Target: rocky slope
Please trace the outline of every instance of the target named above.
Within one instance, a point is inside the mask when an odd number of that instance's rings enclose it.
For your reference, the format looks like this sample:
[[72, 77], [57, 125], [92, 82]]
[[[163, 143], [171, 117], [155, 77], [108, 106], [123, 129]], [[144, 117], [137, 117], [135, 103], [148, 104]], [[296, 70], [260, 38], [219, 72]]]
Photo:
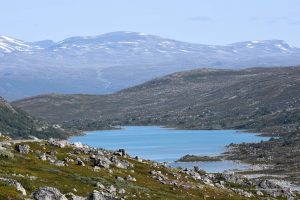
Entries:
[[300, 131], [298, 131], [288, 134], [283, 137], [277, 138], [273, 138], [269, 141], [260, 143], [247, 143], [236, 145], [238, 144], [231, 144], [229, 147], [229, 151], [225, 156], [227, 159], [240, 160], [247, 163], [256, 164], [260, 164], [265, 165], [269, 167], [260, 171], [255, 173], [264, 174], [266, 176], [274, 174], [280, 175], [286, 179], [294, 182], [300, 185]]
[[41, 138], [54, 137], [66, 137], [67, 133], [63, 130], [55, 126], [50, 124], [33, 118], [23, 111], [10, 105], [10, 104], [1, 97], [0, 98], [0, 133], [7, 135], [14, 138], [27, 138], [33, 136]]
[[23, 199], [48, 200], [103, 200], [126, 199], [189, 199], [193, 200], [208, 199], [230, 199], [234, 200], [251, 199], [268, 199], [272, 198], [281, 199], [296, 199], [300, 196], [298, 191], [287, 187], [279, 181], [264, 179], [249, 179], [245, 177], [234, 173], [212, 174], [208, 174], [196, 168], [189, 170], [173, 169], [161, 164], [139, 158], [134, 158], [128, 155], [125, 150], [110, 151], [103, 149], [92, 148], [78, 143], [70, 144], [66, 141], [56, 140], [52, 140], [46, 141], [24, 142], [8, 141], [0, 142], [0, 199], [12, 199], [16, 200]]
[[162, 75], [199, 67], [240, 68], [255, 66], [284, 66], [300, 64], [300, 49], [289, 45], [283, 41], [279, 40], [251, 41], [242, 42], [226, 45], [213, 45], [193, 44], [141, 33], [129, 32], [115, 32], [91, 37], [71, 37], [59, 42], [47, 41], [41, 41], [30, 43], [4, 36], [0, 36], [0, 94], [10, 100], [41, 94], [53, 92], [66, 93], [83, 93], [98, 94], [109, 93], [135, 85]]
[[253, 68], [241, 70], [200, 69], [173, 74], [147, 82], [141, 85], [134, 87], [109, 95], [63, 95], [55, 94], [38, 96], [14, 102], [13, 105], [23, 109], [37, 117], [55, 122], [65, 122], [70, 126], [76, 126], [82, 129], [98, 129], [107, 125], [150, 124], [161, 125], [191, 129], [249, 129], [262, 130], [272, 133], [282, 133], [294, 131], [299, 127], [300, 113], [300, 67], [288, 67], [284, 68]]

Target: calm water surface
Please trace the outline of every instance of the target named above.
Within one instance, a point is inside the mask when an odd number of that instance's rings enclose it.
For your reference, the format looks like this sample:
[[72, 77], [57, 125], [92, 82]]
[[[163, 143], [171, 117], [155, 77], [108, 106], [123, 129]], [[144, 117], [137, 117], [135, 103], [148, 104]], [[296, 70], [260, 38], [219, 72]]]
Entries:
[[127, 150], [130, 155], [136, 156], [161, 162], [170, 162], [172, 166], [191, 167], [196, 165], [209, 172], [218, 172], [233, 169], [245, 169], [249, 166], [229, 161], [215, 162], [178, 163], [174, 163], [174, 161], [187, 154], [202, 155], [218, 155], [225, 151], [225, 146], [231, 143], [254, 142], [270, 139], [265, 137], [260, 137], [255, 134], [244, 133], [234, 130], [180, 130], [165, 128], [154, 126], [126, 126], [119, 130], [106, 130], [87, 132], [85, 136], [77, 136], [70, 139], [71, 142], [80, 142], [95, 147], [99, 147], [112, 150], [123, 148]]

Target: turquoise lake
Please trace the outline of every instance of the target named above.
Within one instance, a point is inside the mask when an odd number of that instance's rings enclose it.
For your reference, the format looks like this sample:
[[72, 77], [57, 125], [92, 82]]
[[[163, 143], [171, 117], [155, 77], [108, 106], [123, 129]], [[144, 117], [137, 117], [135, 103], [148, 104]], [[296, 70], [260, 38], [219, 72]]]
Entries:
[[210, 156], [215, 155], [219, 155], [226, 150], [226, 145], [231, 143], [254, 142], [259, 142], [263, 140], [268, 140], [269, 138], [265, 137], [261, 137], [255, 134], [232, 130], [181, 130], [152, 126], [126, 126], [121, 129], [115, 130], [106, 130], [86, 132], [87, 135], [72, 137], [69, 142], [80, 142], [90, 146], [114, 150], [122, 148], [126, 150], [131, 156], [138, 156], [145, 159], [154, 160], [160, 162], [169, 162], [171, 166], [191, 167], [196, 165], [209, 172], [218, 172], [226, 170], [239, 169], [239, 170], [248, 169], [247, 165], [242, 164], [230, 161], [210, 162], [177, 163], [173, 162], [186, 154], [201, 155], [206, 155]]

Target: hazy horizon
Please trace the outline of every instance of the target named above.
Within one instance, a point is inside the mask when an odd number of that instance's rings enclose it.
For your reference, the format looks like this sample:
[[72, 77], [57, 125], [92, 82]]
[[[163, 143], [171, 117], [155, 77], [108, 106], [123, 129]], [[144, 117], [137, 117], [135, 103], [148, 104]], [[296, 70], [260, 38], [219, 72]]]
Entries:
[[279, 0], [268, 0], [262, 1], [258, 0], [246, 1], [230, 0], [225, 2], [214, 0], [212, 1], [192, 0], [188, 3], [178, 0], [167, 0], [162, 2], [157, 0], [149, 2], [130, 0], [122, 2], [113, 0], [114, 1], [92, 0], [87, 1], [79, 0], [75, 1], [67, 0], [63, 1], [53, 0], [38, 1], [36, 0], [20, 1], [13, 0], [2, 2], [2, 8], [0, 14], [0, 21], [2, 25], [0, 35], [4, 35], [30, 42], [48, 39], [56, 41], [60, 41], [66, 38], [74, 36], [93, 36], [111, 32], [120, 31], [142, 32], [147, 34], [160, 36], [166, 38], [193, 43], [217, 45], [223, 45], [242, 41], [263, 40], [270, 40], [277, 39], [285, 41], [292, 46], [300, 46], [300, 12], [299, 14], [300, 5], [298, 1], [294, 0], [285, 1]]

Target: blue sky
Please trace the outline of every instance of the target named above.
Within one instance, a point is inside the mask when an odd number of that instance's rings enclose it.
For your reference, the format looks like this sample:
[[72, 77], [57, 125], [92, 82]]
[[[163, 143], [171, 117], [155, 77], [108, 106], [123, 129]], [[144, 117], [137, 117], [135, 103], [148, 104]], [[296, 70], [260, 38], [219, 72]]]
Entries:
[[52, 39], [56, 41], [72, 36], [77, 36], [96, 35], [108, 32], [117, 31], [134, 31], [147, 33], [189, 42], [208, 44], [225, 44], [247, 40], [280, 39], [287, 41], [289, 44], [300, 47], [300, 0], [294, 0], [177, 0], [67, 0], [0, 0], [0, 35], [6, 35], [11, 36], [28, 41], [35, 41], [43, 39]]

